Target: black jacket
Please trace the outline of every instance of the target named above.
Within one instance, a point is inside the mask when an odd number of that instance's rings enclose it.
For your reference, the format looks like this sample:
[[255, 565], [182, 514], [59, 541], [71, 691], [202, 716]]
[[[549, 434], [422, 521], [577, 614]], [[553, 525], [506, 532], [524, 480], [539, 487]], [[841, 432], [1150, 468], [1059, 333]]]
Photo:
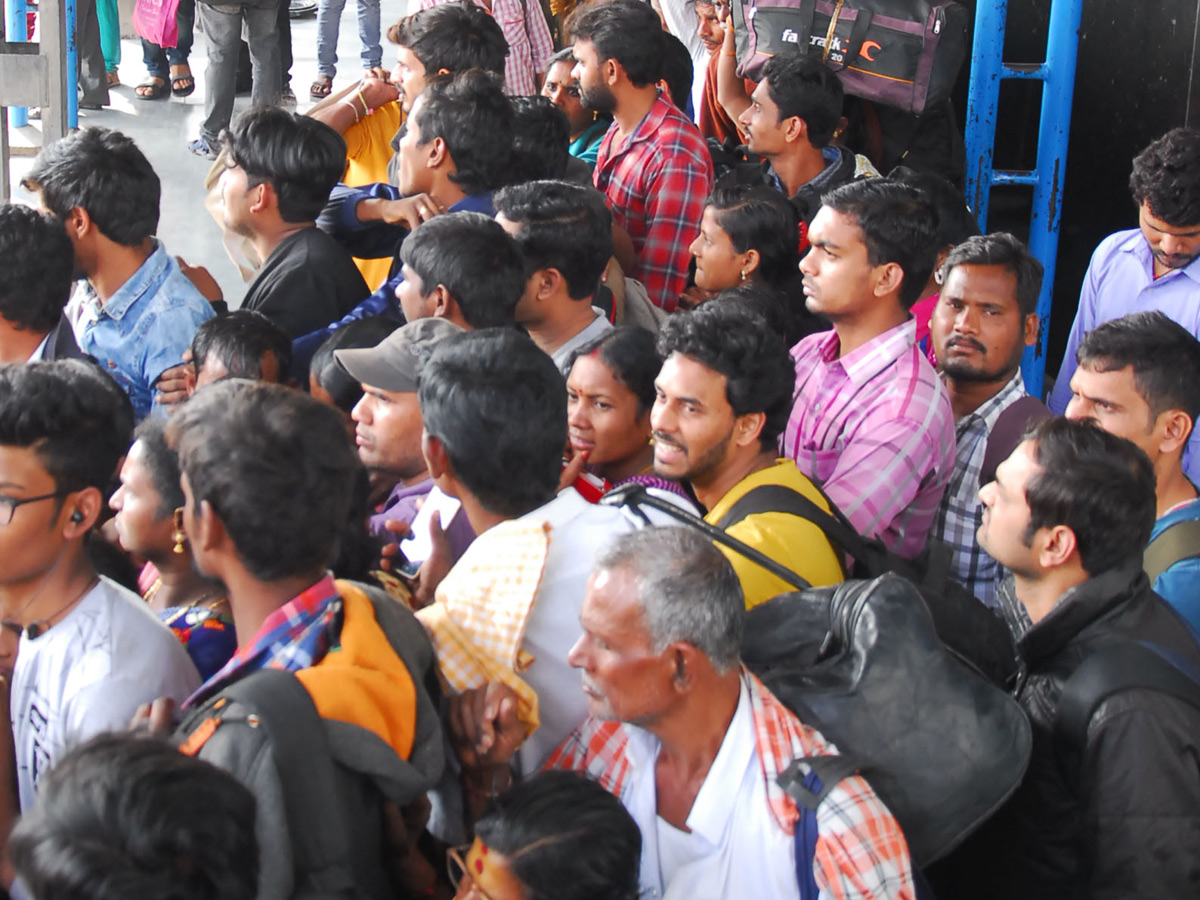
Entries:
[[[1023, 630], [1017, 644], [1023, 671], [1015, 695], [1032, 720], [1033, 746], [1030, 765], [1020, 788], [1003, 808], [957, 852], [929, 871], [938, 898], [1165, 898], [1200, 897], [1200, 710], [1157, 692], [1133, 689], [1112, 696], [1095, 711], [1081, 759], [1055, 743], [1053, 729], [1059, 696], [1067, 679], [1088, 655], [1113, 643], [1135, 640], [1154, 642], [1200, 665], [1200, 650], [1191, 631], [1177, 613], [1151, 590], [1138, 560], [1096, 576], [1069, 591], [1042, 621]], [[1029, 622], [1009, 580], [998, 597], [1009, 620]]]

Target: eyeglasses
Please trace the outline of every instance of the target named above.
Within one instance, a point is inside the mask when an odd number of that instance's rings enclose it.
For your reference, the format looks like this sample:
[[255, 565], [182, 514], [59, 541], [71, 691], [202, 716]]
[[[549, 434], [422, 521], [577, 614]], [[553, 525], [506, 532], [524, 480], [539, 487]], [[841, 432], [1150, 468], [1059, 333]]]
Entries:
[[[455, 898], [477, 896], [485, 900], [493, 900], [482, 888], [466, 864], [464, 857], [469, 850], [471, 845], [465, 845], [458, 848], [448, 848], [447, 853], [447, 870], [451, 883], [457, 890]], [[461, 886], [464, 876], [471, 886], [466, 894], [462, 893]]]
[[16, 509], [25, 504], [68, 495], [71, 491], [59, 491], [27, 498], [14, 498], [0, 494], [0, 527], [8, 525], [11, 521]]

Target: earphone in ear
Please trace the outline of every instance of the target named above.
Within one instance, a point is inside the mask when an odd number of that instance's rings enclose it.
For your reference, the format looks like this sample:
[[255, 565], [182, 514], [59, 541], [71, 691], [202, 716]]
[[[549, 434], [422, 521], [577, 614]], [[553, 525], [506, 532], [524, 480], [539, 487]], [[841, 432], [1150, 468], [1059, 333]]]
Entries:
[[83, 521], [84, 517], [81, 511], [77, 510], [70, 516], [70, 521], [74, 523], [79, 523]]

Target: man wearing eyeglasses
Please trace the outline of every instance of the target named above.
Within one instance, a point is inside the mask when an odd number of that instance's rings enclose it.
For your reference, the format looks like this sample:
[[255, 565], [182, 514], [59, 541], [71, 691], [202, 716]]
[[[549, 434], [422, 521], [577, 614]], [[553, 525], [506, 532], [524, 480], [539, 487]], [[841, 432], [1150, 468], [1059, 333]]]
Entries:
[[128, 444], [133, 422], [133, 407], [118, 385], [91, 363], [75, 360], [0, 367], [0, 613], [7, 636], [18, 636], [19, 644], [11, 682], [0, 682], [0, 720], [12, 719], [11, 737], [0, 730], [0, 743], [13, 742], [0, 763], [0, 781], [11, 785], [15, 775], [8, 767], [15, 756], [18, 797], [0, 790], [0, 834], [7, 835], [18, 813], [34, 806], [38, 779], [68, 750], [100, 732], [125, 727], [140, 704], [162, 695], [183, 699], [199, 684], [199, 677], [184, 648], [138, 597], [97, 573], [87, 554], [86, 538], [102, 512], [109, 485]]

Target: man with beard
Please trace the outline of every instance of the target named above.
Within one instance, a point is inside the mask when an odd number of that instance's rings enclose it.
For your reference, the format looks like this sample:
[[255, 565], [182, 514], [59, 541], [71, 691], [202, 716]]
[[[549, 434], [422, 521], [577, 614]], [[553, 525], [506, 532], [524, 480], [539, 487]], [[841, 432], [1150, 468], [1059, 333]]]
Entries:
[[[782, 487], [804, 497], [828, 512], [828, 502], [791, 459], [777, 459], [776, 446], [790, 413], [794, 373], [785, 344], [758, 315], [733, 301], [706, 304], [691, 312], [668, 317], [659, 336], [658, 351], [665, 361], [655, 383], [657, 395], [651, 414], [654, 444], [654, 471], [659, 476], [688, 483], [706, 512], [705, 521], [719, 526], [739, 501], [760, 486]], [[843, 581], [842, 562], [819, 527], [790, 512], [771, 510], [750, 514], [725, 526], [728, 533], [794, 571], [817, 587]], [[794, 588], [743, 555], [721, 545], [738, 576], [748, 609]]]
[[626, 273], [643, 282], [653, 303], [671, 312], [686, 285], [690, 258], [688, 247], [698, 230], [705, 202], [713, 183], [711, 161], [701, 132], [656, 88], [666, 53], [666, 37], [657, 16], [648, 5], [637, 0], [614, 0], [587, 6], [571, 25], [575, 37], [573, 53], [577, 61], [573, 74], [579, 81], [583, 106], [615, 118], [601, 145], [594, 173], [594, 184], [604, 193], [617, 225], [628, 235], [628, 241], [618, 239], [618, 259], [630, 263], [630, 254], [619, 249], [632, 244], [633, 261]]
[[[931, 530], [931, 537], [948, 545], [952, 553], [951, 575], [989, 606], [993, 604], [998, 583], [1005, 573], [974, 538], [982, 520], [983, 508], [978, 489], [993, 479], [995, 466], [1017, 447], [1030, 420], [1048, 415], [1044, 405], [1026, 394], [1020, 366], [1023, 349], [1036, 341], [1038, 329], [1036, 306], [1042, 279], [1043, 265], [1011, 234], [1001, 233], [973, 237], [953, 249], [945, 262], [943, 287], [931, 320], [931, 338], [954, 413], [957, 443], [954, 468]], [[991, 459], [990, 472], [984, 472], [986, 457]]]
[[[1095, 250], [1084, 280], [1078, 309], [1048, 406], [1057, 414], [1063, 414], [1072, 396], [1070, 382], [1077, 365], [1077, 351], [1084, 335], [1098, 325], [1137, 312], [1159, 310], [1200, 338], [1200, 203], [1200, 130], [1177, 127], [1152, 143], [1135, 158], [1130, 181], [1131, 194], [1139, 210], [1139, 228], [1120, 231], [1105, 238]], [[1200, 480], [1200, 440], [1193, 434], [1184, 457], [1184, 469], [1193, 481]]]

